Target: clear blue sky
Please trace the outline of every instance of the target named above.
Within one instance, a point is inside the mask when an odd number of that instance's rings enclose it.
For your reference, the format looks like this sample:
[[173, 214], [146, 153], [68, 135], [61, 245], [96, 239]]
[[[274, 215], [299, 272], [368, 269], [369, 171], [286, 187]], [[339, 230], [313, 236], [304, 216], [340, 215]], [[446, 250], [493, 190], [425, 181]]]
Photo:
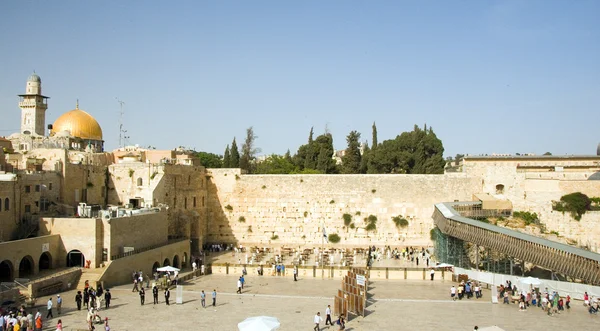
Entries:
[[414, 124], [429, 124], [443, 141], [447, 155], [526, 152], [564, 154], [593, 154], [600, 139], [600, 1], [456, 1], [447, 1], [13, 1], [0, 1], [0, 136], [18, 131], [20, 115], [17, 95], [24, 92], [26, 78], [35, 70], [43, 80], [43, 93], [51, 97], [46, 121], [51, 124], [59, 115], [74, 108], [76, 100], [101, 123], [108, 150], [118, 147], [118, 106], [115, 96], [125, 101], [125, 125], [132, 144], [170, 149], [179, 145], [220, 154], [235, 135], [241, 143], [247, 127], [254, 126], [262, 153], [284, 153], [306, 142], [311, 125], [319, 135], [328, 126], [337, 149], [345, 149], [345, 137], [350, 130], [358, 130], [364, 139], [371, 140], [371, 123], [377, 121], [380, 142], [412, 128]]

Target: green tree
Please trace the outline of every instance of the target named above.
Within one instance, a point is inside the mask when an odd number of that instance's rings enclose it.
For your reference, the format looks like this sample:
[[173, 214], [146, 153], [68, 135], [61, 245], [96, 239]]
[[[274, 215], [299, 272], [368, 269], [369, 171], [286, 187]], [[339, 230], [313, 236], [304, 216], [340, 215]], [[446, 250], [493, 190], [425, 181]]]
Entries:
[[342, 158], [342, 173], [351, 174], [359, 174], [361, 171], [361, 165], [360, 138], [360, 133], [356, 131], [351, 131], [346, 138], [348, 144], [343, 157]]
[[369, 147], [368, 142], [365, 142], [364, 148], [361, 159], [360, 172], [360, 173], [365, 174], [368, 172], [368, 165], [371, 151]]
[[248, 173], [252, 173], [252, 168], [256, 153], [260, 152], [260, 149], [255, 147], [255, 141], [257, 137], [254, 133], [252, 126], [247, 129], [246, 139], [242, 147], [242, 154], [240, 160], [240, 168], [244, 170]]
[[288, 149], [285, 154], [284, 156], [285, 160], [291, 164], [293, 164], [294, 163], [289, 149]]
[[284, 156], [273, 154], [268, 157], [263, 161], [257, 163], [254, 172], [256, 174], [286, 174], [295, 173], [296, 169], [295, 165]]
[[223, 167], [226, 168], [231, 168], [231, 158], [229, 145], [228, 144], [224, 153], [223, 162]]
[[236, 140], [235, 136], [231, 145], [230, 154], [230, 167], [233, 168], [238, 168], [239, 166], [240, 160], [240, 156], [236, 141]]
[[327, 133], [317, 137], [313, 144], [313, 150], [318, 151], [318, 156], [317, 160], [316, 169], [326, 174], [337, 173], [337, 169], [335, 160], [332, 157], [334, 153], [333, 143], [333, 139], [331, 133]]
[[378, 140], [377, 134], [377, 130], [375, 122], [373, 122], [372, 129], [372, 149], [376, 149], [377, 148]]
[[433, 131], [432, 127], [429, 127], [427, 131], [420, 129], [416, 124], [412, 132], [404, 132], [392, 140], [386, 140], [379, 144], [377, 149], [371, 149], [368, 165], [367, 173], [396, 173], [419, 174], [440, 174], [444, 172], [445, 162], [443, 158], [443, 153], [444, 149], [441, 140], [439, 140]]
[[219, 155], [211, 153], [205, 152], [196, 152], [196, 156], [199, 158], [202, 165], [207, 168], [219, 168], [223, 167], [223, 158]]

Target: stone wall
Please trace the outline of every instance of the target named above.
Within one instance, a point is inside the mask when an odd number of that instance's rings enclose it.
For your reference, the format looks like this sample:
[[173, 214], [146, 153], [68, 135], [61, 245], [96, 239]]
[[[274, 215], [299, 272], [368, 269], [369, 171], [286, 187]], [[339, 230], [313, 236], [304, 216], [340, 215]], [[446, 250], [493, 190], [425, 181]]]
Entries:
[[97, 268], [102, 262], [102, 249], [98, 250], [98, 245], [103, 243], [103, 231], [102, 220], [90, 218], [56, 218], [51, 217], [47, 218], [42, 218], [40, 222], [40, 235], [56, 234], [60, 234], [63, 247], [67, 253], [73, 250], [79, 250], [84, 256], [85, 260], [92, 260], [91, 268]]
[[[209, 169], [210, 181], [208, 196], [209, 208], [209, 228], [207, 241], [213, 243], [234, 243], [266, 245], [321, 245], [324, 224], [327, 234], [337, 233], [342, 239], [338, 246], [393, 245], [427, 245], [429, 241], [429, 232], [433, 225], [432, 216], [434, 204], [442, 201], [471, 200], [472, 194], [481, 192], [481, 179], [464, 174], [428, 175], [242, 175], [239, 169]], [[373, 214], [378, 219], [376, 231], [368, 233], [363, 229], [366, 225], [363, 219]], [[410, 222], [406, 229], [397, 229], [391, 218], [400, 214]], [[356, 229], [345, 229], [342, 217], [346, 213], [352, 215]], [[275, 235], [279, 237], [275, 241], [270, 238]]]
[[189, 266], [190, 252], [190, 244], [188, 240], [183, 240], [144, 252], [111, 261], [101, 278], [100, 281], [104, 282], [105, 287], [124, 284], [131, 282], [131, 276], [133, 271], [141, 271], [146, 275], [152, 275], [152, 268], [155, 262], [163, 267], [163, 262], [168, 258], [171, 264], [177, 255], [181, 265], [185, 257], [187, 266]]
[[124, 217], [114, 218], [109, 221], [102, 221], [108, 231], [111, 234], [107, 236], [110, 242], [109, 251], [109, 256], [115, 255], [123, 253], [123, 247], [133, 247], [137, 249], [159, 245], [166, 244], [168, 240], [167, 231], [168, 226], [167, 213], [164, 211], [155, 213], [146, 213], [129, 217]]
[[12, 269], [12, 278], [25, 278], [29, 275], [20, 275], [19, 270], [20, 262], [27, 258], [31, 262], [32, 270], [34, 275], [39, 273], [39, 264], [40, 258], [45, 252], [49, 253], [51, 260], [51, 267], [54, 268], [60, 267], [65, 265], [66, 255], [59, 235], [47, 235], [33, 238], [11, 241], [0, 243], [0, 261], [8, 261]]

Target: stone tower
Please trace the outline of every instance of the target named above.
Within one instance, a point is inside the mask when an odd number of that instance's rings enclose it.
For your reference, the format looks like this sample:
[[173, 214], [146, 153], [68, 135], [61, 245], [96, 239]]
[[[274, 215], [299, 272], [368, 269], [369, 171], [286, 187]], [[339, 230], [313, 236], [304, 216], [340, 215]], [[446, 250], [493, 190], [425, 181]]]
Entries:
[[41, 79], [35, 72], [27, 79], [26, 94], [19, 95], [20, 99], [19, 106], [21, 109], [21, 134], [29, 134], [43, 136], [45, 135], [45, 112], [48, 106], [47, 101], [48, 97], [42, 95]]

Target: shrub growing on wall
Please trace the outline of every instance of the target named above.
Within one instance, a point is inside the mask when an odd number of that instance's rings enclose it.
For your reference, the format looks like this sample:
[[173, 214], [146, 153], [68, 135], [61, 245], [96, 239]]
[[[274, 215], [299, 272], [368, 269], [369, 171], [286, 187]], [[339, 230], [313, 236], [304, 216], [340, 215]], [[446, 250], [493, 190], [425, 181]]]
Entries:
[[561, 197], [560, 201], [553, 202], [553, 209], [557, 211], [565, 212], [569, 212], [574, 219], [578, 221], [581, 220], [582, 215], [587, 211], [591, 209], [591, 202], [590, 198], [586, 195], [580, 192], [576, 192], [574, 193], [568, 194]]
[[347, 228], [352, 222], [352, 215], [346, 213], [344, 214], [343, 215], [344, 224]]
[[233, 207], [229, 204], [225, 206], [225, 209], [231, 212], [233, 209]]
[[513, 213], [513, 217], [519, 218], [523, 220], [525, 223], [525, 225], [535, 224], [539, 223], [539, 219], [537, 213], [524, 212], [518, 211], [514, 211]]
[[330, 234], [328, 237], [329, 242], [334, 243], [334, 244], [339, 243], [341, 239], [339, 235], [334, 233], [335, 234]]
[[409, 224], [408, 220], [407, 220], [400, 215], [392, 218], [392, 219], [395, 224], [397, 228], [406, 228]]
[[279, 238], [279, 236], [278, 235], [274, 235], [269, 239], [274, 240], [280, 239]]
[[241, 223], [245, 223], [246, 220], [244, 216], [240, 216], [238, 219], [239, 222]]

